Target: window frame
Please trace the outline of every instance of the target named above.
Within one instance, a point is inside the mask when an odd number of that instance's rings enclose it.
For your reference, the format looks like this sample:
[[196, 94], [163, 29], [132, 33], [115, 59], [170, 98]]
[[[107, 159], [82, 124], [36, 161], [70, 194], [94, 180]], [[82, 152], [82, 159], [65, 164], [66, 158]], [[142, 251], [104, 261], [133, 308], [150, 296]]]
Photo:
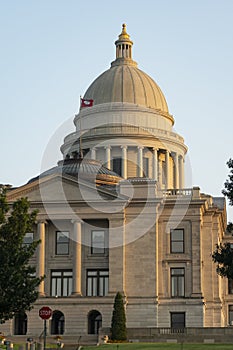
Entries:
[[231, 304], [229, 304], [228, 307], [228, 321], [229, 325], [233, 325], [233, 305]]
[[[170, 269], [171, 295], [172, 298], [184, 298], [185, 296], [185, 268], [183, 267], [172, 267]], [[174, 272], [179, 270], [182, 270], [182, 273], [179, 273], [175, 274]]]
[[[52, 269], [50, 273], [50, 296], [53, 297], [68, 297], [72, 294], [73, 288], [73, 271], [70, 269], [63, 269], [65, 270], [57, 269]], [[58, 281], [59, 279], [60, 281], [60, 288], [61, 292], [59, 292]], [[60, 275], [53, 275], [53, 273], [60, 273]], [[64, 288], [66, 288], [66, 293], [64, 293]], [[53, 281], [55, 281], [55, 286], [53, 285]], [[66, 273], [71, 274], [69, 275], [65, 275]], [[53, 291], [54, 288], [54, 293]]]
[[[185, 252], [185, 230], [182, 228], [177, 228], [175, 229], [171, 229], [170, 232], [170, 253], [173, 254], [184, 254]], [[181, 240], [179, 239], [173, 239], [172, 236], [173, 233], [177, 231], [182, 231], [182, 234], [183, 236]], [[175, 250], [173, 246], [173, 243], [181, 243], [182, 245], [182, 250]]]
[[[23, 246], [30, 246], [34, 241], [34, 232], [27, 232], [24, 237], [23, 240]], [[24, 240], [28, 238], [31, 238], [31, 241], [29, 242], [27, 242]]]
[[[183, 333], [186, 326], [186, 313], [184, 312], [170, 312], [170, 320], [171, 328], [174, 332], [175, 333]], [[173, 317], [175, 316], [179, 316], [177, 315], [182, 316], [183, 316], [183, 321], [182, 323], [180, 322], [175, 323]], [[181, 327], [176, 327], [179, 325], [181, 325]]]
[[[106, 231], [104, 230], [100, 230], [101, 229], [97, 230], [92, 230], [91, 233], [91, 254], [94, 255], [104, 255], [106, 252]], [[98, 232], [101, 233], [103, 233], [103, 247], [95, 247], [94, 244], [94, 239], [93, 235]]]
[[144, 156], [143, 157], [143, 177], [144, 177], [148, 178], [149, 176], [149, 158]]
[[[86, 274], [86, 296], [91, 297], [100, 297], [105, 296], [108, 294], [109, 288], [109, 270], [107, 269], [87, 269]], [[103, 273], [102, 275], [100, 274]]]
[[122, 176], [122, 167], [123, 161], [122, 157], [113, 157], [112, 160], [112, 170], [120, 176]]
[[[68, 231], [56, 231], [55, 240], [55, 255], [64, 256], [65, 256], [69, 255], [70, 251], [70, 232]], [[67, 242], [59, 242], [58, 239], [58, 234], [60, 234], [60, 233], [67, 237], [68, 238]], [[59, 251], [58, 247], [62, 246], [62, 245], [67, 247], [67, 249], [65, 253], [59, 252]]]

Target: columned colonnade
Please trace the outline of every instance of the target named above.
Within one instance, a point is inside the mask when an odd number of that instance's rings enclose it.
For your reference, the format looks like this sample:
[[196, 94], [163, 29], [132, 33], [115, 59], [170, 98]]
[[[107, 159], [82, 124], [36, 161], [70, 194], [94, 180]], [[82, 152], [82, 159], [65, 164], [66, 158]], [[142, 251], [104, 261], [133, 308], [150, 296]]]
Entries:
[[[161, 186], [169, 184], [169, 176], [173, 173], [174, 184], [173, 188], [184, 188], [184, 157], [176, 152], [170, 152], [164, 149], [151, 148], [152, 156], [152, 179], [157, 181]], [[121, 149], [121, 153], [122, 165], [121, 174], [124, 179], [128, 177], [127, 175], [128, 171], [127, 166], [128, 150], [128, 146], [123, 145], [118, 147], [122, 148]], [[137, 160], [138, 170], [137, 177], [143, 177], [143, 165], [144, 149], [148, 150], [148, 148], [141, 146], [134, 146], [137, 147]], [[111, 169], [112, 147], [116, 147], [108, 145], [104, 147], [105, 151], [105, 164], [107, 168]], [[97, 147], [93, 147], [91, 150], [91, 158], [97, 161], [96, 151], [97, 153]], [[170, 159], [172, 158], [174, 166], [174, 175], [171, 168]], [[163, 159], [162, 155], [164, 155], [165, 161], [165, 166], [163, 169]]]
[[[73, 228], [73, 242], [74, 246], [72, 262], [73, 268], [73, 286], [72, 295], [77, 296], [81, 295], [81, 237], [81, 226], [82, 224], [80, 220], [72, 220]], [[45, 252], [45, 243], [46, 239], [45, 236], [45, 229], [46, 221], [39, 221], [37, 224], [37, 230], [38, 238], [41, 242], [37, 248], [37, 264], [36, 273], [38, 277], [45, 275], [45, 259], [46, 261]], [[43, 280], [39, 286], [38, 292], [40, 296], [45, 296], [45, 285]]]

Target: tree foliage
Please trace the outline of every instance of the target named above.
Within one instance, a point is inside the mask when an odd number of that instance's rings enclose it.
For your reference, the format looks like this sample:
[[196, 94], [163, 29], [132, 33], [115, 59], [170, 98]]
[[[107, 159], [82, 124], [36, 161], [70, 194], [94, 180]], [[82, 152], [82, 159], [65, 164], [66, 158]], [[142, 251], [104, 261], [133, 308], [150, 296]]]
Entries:
[[123, 298], [120, 292], [118, 292], [115, 297], [114, 303], [114, 307], [112, 316], [111, 329], [111, 336], [112, 340], [125, 340], [127, 339], [126, 320]]
[[229, 279], [233, 279], [233, 250], [230, 243], [227, 242], [227, 243], [216, 245], [216, 248], [212, 255], [213, 262], [214, 261], [217, 265], [216, 270], [218, 274], [222, 277], [226, 277]]
[[[216, 263], [217, 265], [216, 270], [218, 274], [222, 277], [225, 277], [229, 279], [233, 279], [233, 252], [232, 245], [228, 242], [225, 243], [217, 245], [215, 250], [212, 254], [212, 258], [215, 264]], [[228, 178], [224, 184], [225, 189], [222, 190], [222, 192], [228, 199], [231, 206], [233, 205], [233, 160], [231, 158], [227, 163], [227, 164], [230, 170], [230, 175], [229, 173]], [[233, 223], [229, 222], [227, 226], [227, 230], [229, 234], [233, 232]]]
[[225, 189], [221, 192], [229, 199], [229, 203], [232, 207], [233, 203], [233, 159], [232, 161], [231, 157], [227, 163], [227, 164], [230, 170], [230, 174], [228, 176], [229, 179], [226, 180], [224, 184]]
[[43, 278], [39, 278], [35, 277], [35, 267], [30, 266], [29, 261], [34, 253], [39, 241], [35, 241], [28, 245], [23, 244], [26, 232], [32, 232], [32, 228], [36, 218], [37, 211], [29, 212], [29, 203], [26, 198], [22, 198], [13, 203], [11, 208], [8, 206], [6, 198], [6, 190], [2, 187], [0, 190], [0, 322], [2, 323], [14, 317], [15, 314], [26, 311], [31, 309], [38, 296], [37, 288]]

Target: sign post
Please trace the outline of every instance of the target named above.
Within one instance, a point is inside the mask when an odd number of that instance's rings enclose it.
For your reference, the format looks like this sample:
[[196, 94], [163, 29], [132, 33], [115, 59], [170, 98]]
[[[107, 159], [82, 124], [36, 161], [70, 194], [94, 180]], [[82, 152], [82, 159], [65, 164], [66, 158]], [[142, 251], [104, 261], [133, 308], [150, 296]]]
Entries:
[[39, 315], [44, 321], [44, 350], [46, 350], [46, 342], [47, 330], [47, 326], [46, 322], [52, 315], [52, 309], [50, 307], [46, 306], [42, 307], [39, 311]]

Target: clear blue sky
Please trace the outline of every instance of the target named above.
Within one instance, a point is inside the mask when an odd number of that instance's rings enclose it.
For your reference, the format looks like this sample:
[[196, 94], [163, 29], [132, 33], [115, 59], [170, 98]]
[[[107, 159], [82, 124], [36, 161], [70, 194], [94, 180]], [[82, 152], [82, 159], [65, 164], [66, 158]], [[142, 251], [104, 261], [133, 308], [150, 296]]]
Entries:
[[1, 154], [1, 164], [0, 183], [9, 183], [15, 186], [22, 185], [41, 171], [42, 162], [48, 143], [55, 137], [57, 144], [47, 166], [53, 166], [61, 156], [59, 149], [65, 135], [74, 130], [72, 120], [79, 107], [79, 96], [84, 94], [86, 89], [97, 76], [108, 68], [115, 57], [115, 48], [114, 43], [121, 31], [121, 25], [125, 22], [129, 33], [134, 42], [133, 55], [139, 66], [157, 82], [166, 96], [170, 112], [175, 118], [175, 130], [183, 136], [189, 148], [188, 156], [192, 171], [192, 186], [199, 186], [203, 192], [219, 197], [228, 173], [226, 162], [233, 154], [233, 0], [162, 0], [126, 1], [120, 0], [113, 2], [108, 0], [76, 1], [72, 0], [8, 1], [0, 0], [0, 32], [1, 54], [0, 58]]

